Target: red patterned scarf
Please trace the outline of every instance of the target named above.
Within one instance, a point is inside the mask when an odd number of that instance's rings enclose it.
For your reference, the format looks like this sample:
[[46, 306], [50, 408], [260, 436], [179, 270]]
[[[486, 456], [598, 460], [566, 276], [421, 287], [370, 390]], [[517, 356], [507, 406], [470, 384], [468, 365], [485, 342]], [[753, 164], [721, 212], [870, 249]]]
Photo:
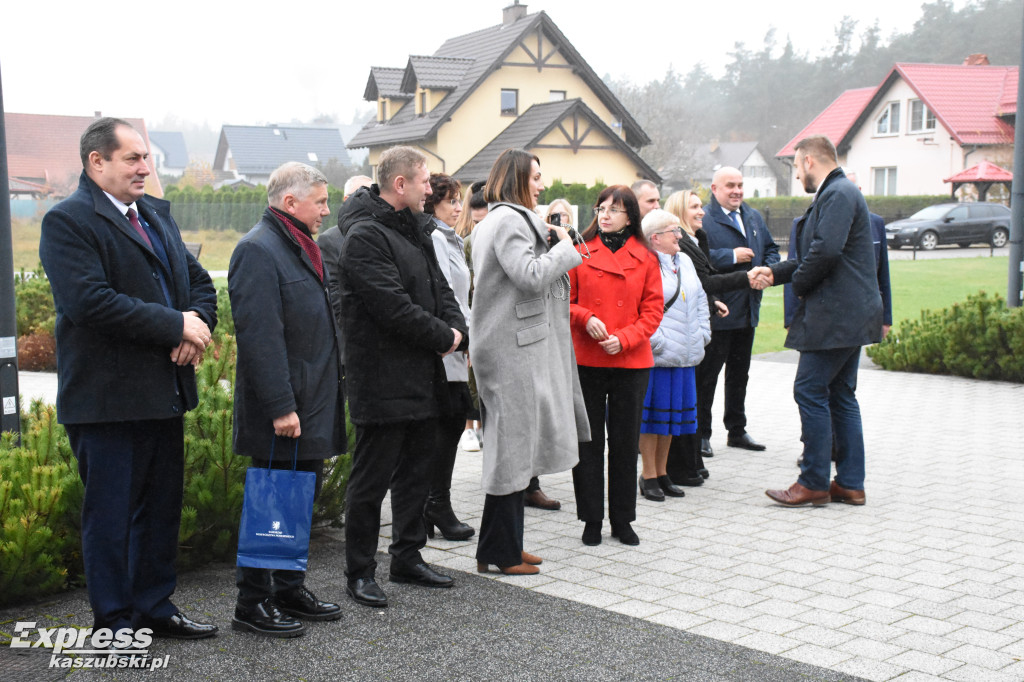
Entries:
[[319, 247], [305, 231], [295, 225], [295, 221], [289, 216], [272, 207], [270, 209], [275, 215], [279, 217], [311, 260], [313, 266], [322, 283], [323, 280], [323, 267], [321, 253]]

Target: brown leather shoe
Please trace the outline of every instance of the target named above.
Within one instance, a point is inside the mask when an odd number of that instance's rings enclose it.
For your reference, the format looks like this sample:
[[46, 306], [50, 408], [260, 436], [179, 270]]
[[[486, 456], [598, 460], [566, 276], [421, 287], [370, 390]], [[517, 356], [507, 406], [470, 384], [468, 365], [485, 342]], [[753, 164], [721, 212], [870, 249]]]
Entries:
[[[498, 567], [499, 571], [505, 575], [533, 575], [539, 573], [540, 569], [536, 566], [524, 562], [519, 565], [507, 567]], [[482, 562], [477, 562], [477, 569], [479, 573], [485, 573], [489, 571], [489, 565]]]
[[561, 503], [548, 497], [541, 489], [525, 494], [525, 502], [526, 506], [534, 507], [546, 510], [560, 510]]
[[864, 505], [866, 502], [866, 493], [862, 490], [853, 490], [844, 488], [840, 486], [833, 480], [831, 483], [829, 492], [831, 497], [831, 501], [852, 505]]
[[794, 483], [788, 490], [767, 490], [766, 495], [781, 505], [791, 507], [803, 506], [809, 504], [816, 506], [827, 505], [831, 500], [829, 491], [818, 491], [809, 489], [798, 483]]
[[522, 555], [522, 562], [531, 565], [538, 565], [542, 564], [543, 560], [541, 557], [531, 554], [523, 550]]

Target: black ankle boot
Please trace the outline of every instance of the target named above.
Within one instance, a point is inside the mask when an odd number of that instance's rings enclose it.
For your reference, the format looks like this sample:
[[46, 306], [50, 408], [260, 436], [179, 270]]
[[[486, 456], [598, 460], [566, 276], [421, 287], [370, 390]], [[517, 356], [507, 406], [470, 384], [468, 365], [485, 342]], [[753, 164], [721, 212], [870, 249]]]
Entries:
[[430, 496], [424, 511], [424, 520], [428, 537], [433, 538], [435, 526], [439, 529], [444, 538], [448, 540], [458, 541], [467, 540], [473, 536], [475, 532], [473, 528], [459, 521], [452, 508], [449, 494]]

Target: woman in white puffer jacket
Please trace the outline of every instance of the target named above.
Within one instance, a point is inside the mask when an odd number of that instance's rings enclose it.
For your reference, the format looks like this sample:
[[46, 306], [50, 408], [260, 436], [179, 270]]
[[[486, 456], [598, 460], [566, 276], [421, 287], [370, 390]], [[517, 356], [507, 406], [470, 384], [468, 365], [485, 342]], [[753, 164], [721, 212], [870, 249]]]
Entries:
[[643, 232], [658, 255], [662, 275], [665, 310], [661, 323], [650, 339], [654, 360], [644, 404], [639, 445], [643, 468], [639, 483], [641, 492], [650, 501], [663, 501], [665, 496], [684, 497], [684, 491], [672, 482], [667, 472], [668, 454], [672, 436], [696, 433], [696, 397], [695, 368], [704, 357], [704, 348], [711, 338], [708, 300], [692, 263], [686, 254], [680, 253], [679, 242], [682, 232], [678, 217], [664, 210], [654, 209], [642, 221]]

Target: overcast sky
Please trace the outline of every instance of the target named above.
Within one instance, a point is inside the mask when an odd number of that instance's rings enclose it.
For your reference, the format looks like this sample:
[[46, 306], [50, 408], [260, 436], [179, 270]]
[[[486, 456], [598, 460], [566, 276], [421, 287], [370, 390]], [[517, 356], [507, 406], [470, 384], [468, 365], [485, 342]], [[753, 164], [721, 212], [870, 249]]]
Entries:
[[[5, 111], [23, 113], [91, 115], [96, 111], [123, 117], [142, 117], [150, 124], [175, 116], [219, 129], [221, 124], [257, 124], [311, 119], [319, 114], [337, 115], [346, 123], [361, 105], [370, 66], [405, 66], [409, 54], [432, 54], [445, 39], [500, 23], [502, 8], [512, 0], [475, 0], [457, 3], [433, 3], [392, 0], [353, 3], [349, 0], [250, 3], [186, 0], [159, 3], [53, 0], [46, 2], [5, 2], [0, 15], [0, 63]], [[715, 75], [721, 75], [737, 40], [759, 49], [768, 27], [775, 26], [780, 47], [789, 35], [798, 50], [815, 56], [830, 49], [836, 24], [847, 14], [859, 21], [858, 32], [878, 19], [884, 37], [909, 30], [920, 14], [920, 2], [913, 0], [861, 0], [851, 3], [742, 0], [727, 2], [583, 2], [579, 0], [546, 0], [528, 3], [529, 12], [545, 10], [597, 73], [644, 83], [662, 76], [670, 66], [683, 73], [702, 60]]]

